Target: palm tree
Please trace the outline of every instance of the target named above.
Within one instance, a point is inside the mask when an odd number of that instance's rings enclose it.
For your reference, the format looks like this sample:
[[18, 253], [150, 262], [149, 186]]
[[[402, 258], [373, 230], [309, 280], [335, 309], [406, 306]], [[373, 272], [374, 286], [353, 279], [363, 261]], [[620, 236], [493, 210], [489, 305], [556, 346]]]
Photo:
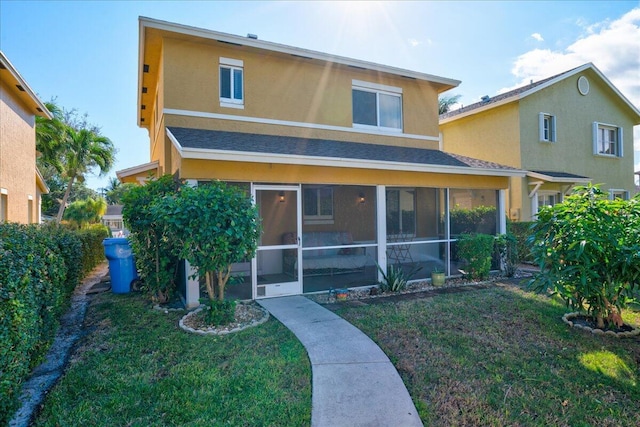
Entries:
[[71, 203], [64, 213], [64, 218], [75, 225], [79, 229], [83, 228], [89, 224], [99, 223], [106, 210], [107, 206], [105, 200], [99, 197], [100, 198], [89, 198]]
[[38, 159], [42, 164], [52, 166], [58, 173], [62, 172], [61, 152], [64, 148], [64, 142], [67, 130], [67, 126], [64, 121], [64, 111], [52, 101], [50, 102], [45, 102], [45, 106], [52, 113], [53, 119], [49, 119], [41, 116], [36, 116], [36, 151], [41, 154]]
[[461, 96], [461, 95], [457, 94], [459, 95], [452, 95], [448, 96], [444, 95], [443, 96], [439, 98], [439, 115], [449, 112], [451, 107], [455, 104], [459, 102], [458, 101]]
[[113, 165], [115, 158], [115, 149], [113, 144], [110, 139], [101, 135], [94, 131], [86, 129], [81, 129], [77, 130], [72, 127], [67, 127], [63, 160], [63, 174], [68, 180], [67, 187], [60, 206], [57, 217], [57, 223], [61, 221], [68, 198], [75, 180], [82, 182], [89, 171], [95, 167], [98, 167], [100, 171], [99, 175], [103, 175], [107, 173]]

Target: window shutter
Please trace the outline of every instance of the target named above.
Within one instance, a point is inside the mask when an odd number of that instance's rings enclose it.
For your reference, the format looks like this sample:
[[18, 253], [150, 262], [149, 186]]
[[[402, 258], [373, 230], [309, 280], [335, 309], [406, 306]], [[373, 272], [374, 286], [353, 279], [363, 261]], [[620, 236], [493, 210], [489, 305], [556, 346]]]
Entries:
[[593, 122], [592, 127], [592, 132], [593, 148], [593, 152], [594, 154], [598, 154], [598, 122]]
[[542, 113], [539, 113], [539, 139], [540, 141], [544, 141], [545, 140], [544, 135], [544, 113], [540, 112]]
[[624, 143], [623, 134], [623, 129], [624, 128], [620, 127], [618, 129], [618, 141], [619, 153], [619, 157], [623, 157], [624, 153], [623, 152]]
[[550, 141], [555, 142], [557, 142], [556, 133], [556, 116], [551, 116], [551, 124], [550, 137]]

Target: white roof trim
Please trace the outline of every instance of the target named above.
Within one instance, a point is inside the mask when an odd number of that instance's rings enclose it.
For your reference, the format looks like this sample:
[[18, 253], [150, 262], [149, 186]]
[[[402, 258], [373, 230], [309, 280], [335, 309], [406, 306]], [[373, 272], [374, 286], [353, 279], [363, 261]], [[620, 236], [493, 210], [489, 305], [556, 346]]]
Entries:
[[609, 87], [613, 91], [626, 103], [629, 108], [633, 110], [636, 115], [640, 118], [640, 110], [629, 101], [610, 81], [593, 63], [590, 62], [559, 75], [555, 78], [524, 92], [519, 93], [495, 103], [491, 103], [460, 114], [449, 117], [441, 120], [439, 124], [444, 124], [455, 120], [488, 110], [508, 103], [520, 100], [530, 95], [555, 84], [558, 82], [582, 72], [588, 69], [592, 69]]
[[40, 115], [49, 119], [53, 119], [53, 115], [51, 113], [42, 102], [13, 65], [4, 54], [1, 50], [0, 52], [0, 62], [18, 83], [24, 90], [27, 95], [33, 100], [37, 107], [41, 109], [43, 112], [36, 111], [34, 115]]
[[406, 133], [356, 127], [348, 127], [301, 122], [236, 115], [184, 110], [164, 108], [163, 114], [168, 115], [174, 115], [203, 118], [235, 121], [273, 125], [278, 125], [292, 127], [298, 127], [310, 129], [318, 129], [343, 132], [403, 138], [430, 141], [439, 141], [439, 137]]
[[[591, 182], [591, 178], [567, 177], [555, 177], [539, 173], [529, 171], [525, 174], [529, 177], [542, 180], [547, 182], [560, 183], [577, 183], [584, 182], [586, 183]], [[529, 185], [534, 184], [533, 182]]]
[[515, 177], [524, 177], [527, 172], [520, 170], [487, 169], [481, 168], [433, 165], [347, 158], [326, 157], [254, 152], [241, 152], [222, 150], [206, 149], [184, 148], [167, 128], [167, 135], [180, 154], [183, 159], [193, 159], [261, 163], [270, 163], [350, 168], [418, 172], [471, 175]]
[[116, 176], [120, 179], [126, 177], [135, 175], [140, 173], [157, 169], [159, 165], [159, 161], [155, 161], [143, 164], [128, 168], [116, 171]]
[[[151, 28], [173, 32], [202, 38], [215, 40], [277, 52], [289, 54], [361, 68], [427, 81], [457, 87], [461, 82], [457, 80], [374, 63], [295, 47], [215, 31], [144, 17], [140, 16], [139, 20], [140, 26], [140, 42], [142, 48], [144, 37], [144, 28]], [[140, 68], [142, 68], [142, 57], [140, 57]], [[140, 47], [139, 52], [143, 52]]]

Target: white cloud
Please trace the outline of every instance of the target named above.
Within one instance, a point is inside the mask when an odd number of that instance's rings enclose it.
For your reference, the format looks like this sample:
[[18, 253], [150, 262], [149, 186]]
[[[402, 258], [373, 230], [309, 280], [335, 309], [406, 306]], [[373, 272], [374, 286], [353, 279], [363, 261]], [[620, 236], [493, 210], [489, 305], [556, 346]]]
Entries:
[[531, 80], [538, 80], [562, 72], [592, 61], [634, 105], [640, 105], [640, 80], [637, 75], [640, 68], [640, 7], [632, 10], [617, 20], [598, 25], [593, 25], [588, 27], [585, 35], [569, 46], [563, 51], [553, 51], [549, 49], [534, 49], [519, 56], [515, 62], [511, 72], [521, 80], [516, 87], [527, 83]]
[[[589, 62], [594, 63], [633, 105], [640, 108], [640, 8], [634, 8], [617, 20], [608, 20], [590, 25], [579, 22], [575, 23], [583, 28], [584, 34], [565, 49], [561, 51], [546, 49], [534, 49], [519, 56], [515, 62], [511, 72], [520, 80], [515, 86], [501, 89], [498, 93], [503, 93], [509, 90], [528, 84], [531, 80], [536, 81], [571, 69]], [[640, 152], [640, 125], [634, 129], [634, 144], [636, 152]], [[636, 153], [636, 168], [640, 168], [640, 153]], [[531, 37], [536, 38], [534, 33]]]
[[534, 33], [530, 36], [537, 41], [541, 42], [544, 41], [544, 40], [541, 34], [539, 33]]
[[431, 39], [427, 39], [426, 41], [422, 41], [414, 38], [411, 38], [407, 40], [411, 47], [416, 47], [423, 44], [432, 45], [433, 43]]

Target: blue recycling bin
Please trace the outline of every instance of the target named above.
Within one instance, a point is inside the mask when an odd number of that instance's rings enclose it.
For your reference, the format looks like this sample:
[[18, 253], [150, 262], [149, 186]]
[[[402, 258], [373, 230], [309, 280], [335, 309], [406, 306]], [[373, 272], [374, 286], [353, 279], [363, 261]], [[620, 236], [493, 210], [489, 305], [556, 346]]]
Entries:
[[111, 281], [112, 292], [118, 294], [123, 294], [131, 292], [131, 283], [138, 278], [132, 249], [127, 238], [108, 238], [103, 240], [103, 245], [105, 249], [105, 255], [109, 262], [109, 269]]

